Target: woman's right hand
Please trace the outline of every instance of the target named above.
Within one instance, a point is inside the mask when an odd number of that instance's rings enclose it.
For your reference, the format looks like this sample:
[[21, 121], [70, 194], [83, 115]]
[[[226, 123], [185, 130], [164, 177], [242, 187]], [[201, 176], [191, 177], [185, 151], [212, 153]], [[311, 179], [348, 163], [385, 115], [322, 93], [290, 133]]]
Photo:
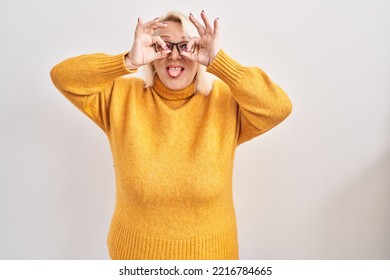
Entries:
[[[144, 23], [139, 17], [135, 32], [133, 45], [130, 51], [126, 56], [126, 66], [130, 69], [136, 69], [141, 66], [152, 62], [152, 61], [166, 57], [171, 51], [167, 48], [165, 43], [160, 36], [154, 36], [155, 32], [159, 29], [168, 26], [164, 23], [160, 23], [158, 18], [148, 22]], [[154, 48], [153, 44], [159, 44], [163, 49], [162, 51], [156, 52]]]

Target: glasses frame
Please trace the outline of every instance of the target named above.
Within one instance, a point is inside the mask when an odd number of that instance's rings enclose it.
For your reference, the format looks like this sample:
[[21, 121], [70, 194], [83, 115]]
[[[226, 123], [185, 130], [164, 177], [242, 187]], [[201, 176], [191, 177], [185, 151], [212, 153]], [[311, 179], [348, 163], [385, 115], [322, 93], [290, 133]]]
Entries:
[[[188, 44], [188, 41], [183, 41], [175, 43], [167, 41], [163, 41], [167, 44], [171, 44], [172, 46], [171, 52], [175, 46], [179, 54], [181, 53], [179, 46], [179, 44], [183, 44], [184, 43]], [[154, 44], [153, 44], [155, 51], [158, 52], [158, 47], [162, 47], [158, 44], [156, 43]], [[195, 53], [196, 49], [196, 47], [194, 44], [193, 48], [192, 53]]]

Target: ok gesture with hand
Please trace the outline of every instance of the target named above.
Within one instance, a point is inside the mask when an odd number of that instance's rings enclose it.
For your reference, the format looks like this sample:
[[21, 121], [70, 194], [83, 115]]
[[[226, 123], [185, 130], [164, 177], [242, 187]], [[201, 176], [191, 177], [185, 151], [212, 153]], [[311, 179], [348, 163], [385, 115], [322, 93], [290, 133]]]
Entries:
[[212, 26], [206, 15], [204, 11], [201, 12], [201, 17], [204, 23], [204, 26], [199, 23], [191, 13], [189, 17], [190, 21], [194, 24], [198, 31], [200, 37], [194, 37], [190, 39], [187, 46], [187, 50], [191, 50], [195, 44], [197, 51], [194, 52], [184, 51], [180, 53], [182, 56], [199, 63], [207, 67], [210, 65], [216, 56], [220, 49], [219, 44], [219, 18], [215, 19]]
[[[136, 28], [134, 38], [134, 42], [132, 47], [130, 51], [126, 57], [126, 64], [129, 69], [135, 69], [141, 66], [149, 63], [157, 59], [165, 58], [172, 50], [167, 49], [165, 43], [160, 36], [155, 36], [156, 30], [166, 27], [166, 23], [160, 23], [158, 18], [154, 19], [154, 20], [144, 23], [139, 18]], [[153, 47], [154, 44], [159, 44], [163, 49], [157, 53]]]

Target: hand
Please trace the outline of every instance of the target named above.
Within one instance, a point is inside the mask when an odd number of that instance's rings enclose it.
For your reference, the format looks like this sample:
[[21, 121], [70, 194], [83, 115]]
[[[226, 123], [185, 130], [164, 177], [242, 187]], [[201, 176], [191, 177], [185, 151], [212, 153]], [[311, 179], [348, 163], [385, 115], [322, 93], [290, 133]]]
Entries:
[[220, 49], [219, 44], [219, 20], [218, 18], [214, 20], [214, 26], [210, 26], [212, 25], [206, 16], [204, 11], [201, 11], [201, 17], [205, 26], [203, 26], [196, 20], [194, 16], [190, 13], [189, 20], [194, 24], [198, 31], [200, 37], [194, 37], [190, 39], [187, 46], [187, 50], [190, 50], [194, 44], [197, 49], [194, 53], [188, 52], [181, 52], [181, 55], [193, 61], [195, 61], [207, 67], [210, 65], [216, 56]]
[[[130, 51], [126, 57], [126, 64], [129, 69], [135, 69], [141, 66], [149, 63], [157, 59], [165, 58], [171, 51], [167, 48], [165, 43], [160, 36], [153, 36], [156, 30], [168, 26], [164, 23], [159, 23], [159, 18], [157, 18], [144, 24], [139, 17], [135, 32], [133, 45]], [[154, 48], [153, 44], [159, 44], [163, 49], [162, 51], [156, 52]]]

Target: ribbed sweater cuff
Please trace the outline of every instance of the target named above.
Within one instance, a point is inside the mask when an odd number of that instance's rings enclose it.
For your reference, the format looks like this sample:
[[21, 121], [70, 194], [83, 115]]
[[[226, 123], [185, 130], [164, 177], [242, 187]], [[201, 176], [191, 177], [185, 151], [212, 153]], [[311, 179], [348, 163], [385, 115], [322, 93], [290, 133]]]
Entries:
[[238, 83], [241, 79], [246, 71], [246, 67], [243, 66], [234, 60], [229, 56], [221, 49], [213, 61], [212, 64], [207, 67], [206, 71], [213, 74], [225, 82], [229, 85], [234, 85]]
[[135, 70], [131, 70], [126, 67], [125, 62], [125, 56], [128, 52], [117, 55], [107, 56], [105, 56], [100, 58], [99, 65], [99, 70], [102, 71], [103, 75], [106, 77], [114, 78], [133, 73], [137, 71], [135, 68]]

